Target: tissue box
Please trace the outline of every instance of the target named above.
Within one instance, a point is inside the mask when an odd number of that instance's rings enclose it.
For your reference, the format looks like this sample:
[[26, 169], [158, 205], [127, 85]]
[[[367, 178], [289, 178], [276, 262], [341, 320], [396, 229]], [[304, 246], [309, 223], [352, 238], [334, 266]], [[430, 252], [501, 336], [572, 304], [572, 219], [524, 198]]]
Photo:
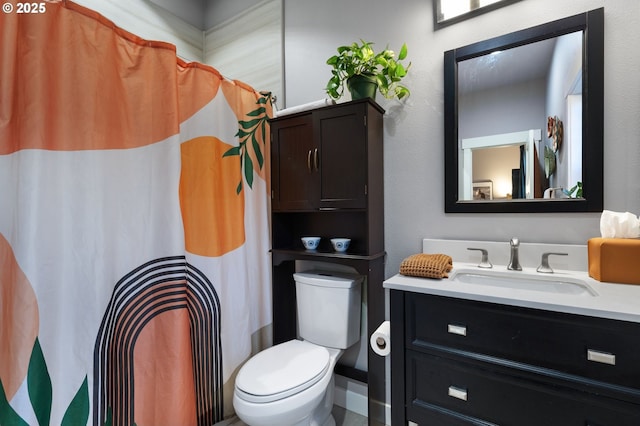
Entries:
[[588, 261], [589, 275], [593, 278], [599, 281], [606, 282], [632, 284], [640, 284], [640, 247], [640, 239], [610, 238], [593, 238], [588, 240]]

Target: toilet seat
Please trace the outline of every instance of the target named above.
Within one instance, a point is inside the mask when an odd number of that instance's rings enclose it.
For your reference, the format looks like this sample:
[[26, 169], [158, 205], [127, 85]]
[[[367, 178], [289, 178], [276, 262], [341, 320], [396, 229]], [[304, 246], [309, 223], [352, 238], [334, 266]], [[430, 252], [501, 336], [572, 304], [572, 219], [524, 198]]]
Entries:
[[256, 403], [266, 403], [282, 399], [301, 392], [317, 383], [324, 377], [330, 367], [330, 354], [326, 348], [304, 341], [292, 340], [264, 350], [253, 357], [243, 366], [237, 376], [235, 385], [237, 395], [246, 401]]

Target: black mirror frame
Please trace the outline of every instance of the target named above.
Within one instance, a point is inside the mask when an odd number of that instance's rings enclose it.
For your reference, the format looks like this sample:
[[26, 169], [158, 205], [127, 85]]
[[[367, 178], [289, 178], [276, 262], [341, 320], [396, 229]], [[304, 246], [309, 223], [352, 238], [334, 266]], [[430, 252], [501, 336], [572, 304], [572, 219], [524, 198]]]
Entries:
[[[554, 212], [601, 212], [603, 208], [603, 174], [604, 58], [604, 7], [462, 47], [444, 53], [444, 85], [445, 193], [445, 213], [531, 213]], [[521, 200], [479, 202], [473, 201], [458, 201], [458, 98], [457, 65], [459, 61], [484, 55], [496, 50], [502, 50], [570, 33], [584, 30], [583, 57], [583, 150], [582, 154], [583, 176], [583, 199]]]

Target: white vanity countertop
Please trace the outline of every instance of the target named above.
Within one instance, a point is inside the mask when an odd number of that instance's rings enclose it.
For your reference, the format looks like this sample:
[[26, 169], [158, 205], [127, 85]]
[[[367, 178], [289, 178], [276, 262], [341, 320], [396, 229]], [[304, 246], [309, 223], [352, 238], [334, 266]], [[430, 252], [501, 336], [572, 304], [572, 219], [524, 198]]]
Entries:
[[[405, 276], [398, 274], [384, 281], [384, 288], [420, 293], [518, 306], [597, 317], [629, 321], [640, 323], [640, 285], [605, 283], [600, 282], [588, 276], [586, 272], [578, 271], [556, 270], [552, 276], [559, 279], [563, 277], [576, 278], [585, 282], [598, 294], [594, 296], [587, 294], [561, 294], [530, 290], [506, 288], [476, 284], [470, 284], [452, 281], [448, 279], [430, 279]], [[481, 272], [476, 263], [463, 263], [454, 261], [454, 269], [448, 274], [451, 278], [457, 269], [462, 270], [476, 269]], [[524, 267], [523, 275], [538, 274], [535, 269]], [[500, 265], [494, 265], [494, 270], [506, 270], [506, 266]]]

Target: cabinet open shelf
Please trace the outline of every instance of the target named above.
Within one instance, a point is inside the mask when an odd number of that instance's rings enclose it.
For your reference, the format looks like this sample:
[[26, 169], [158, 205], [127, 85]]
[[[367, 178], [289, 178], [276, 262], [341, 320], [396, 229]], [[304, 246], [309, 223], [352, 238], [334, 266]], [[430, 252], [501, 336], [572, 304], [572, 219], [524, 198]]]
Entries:
[[374, 260], [385, 256], [384, 252], [377, 253], [372, 255], [359, 254], [348, 251], [345, 253], [341, 253], [333, 251], [323, 251], [319, 250], [315, 251], [311, 251], [303, 249], [272, 249], [271, 252], [275, 255], [281, 257], [287, 257], [294, 258], [301, 260], [325, 260], [330, 261], [333, 259], [341, 259], [350, 260], [367, 261]]

